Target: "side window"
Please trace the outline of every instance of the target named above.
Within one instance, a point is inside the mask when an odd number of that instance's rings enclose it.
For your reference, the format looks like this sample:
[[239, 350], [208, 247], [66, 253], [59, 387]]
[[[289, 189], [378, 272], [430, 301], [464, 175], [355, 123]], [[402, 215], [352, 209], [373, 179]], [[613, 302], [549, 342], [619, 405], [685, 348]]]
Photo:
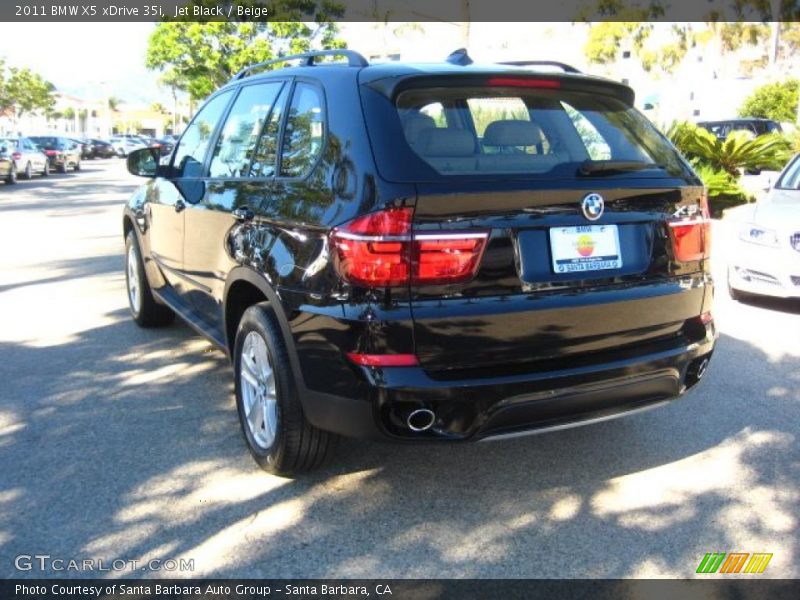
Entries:
[[250, 163], [266, 118], [283, 84], [278, 82], [243, 87], [232, 107], [218, 139], [210, 167], [210, 177], [234, 178], [247, 176]]
[[435, 102], [424, 106], [419, 109], [419, 113], [433, 119], [434, 127], [440, 128], [447, 127], [447, 121], [444, 106], [439, 102]]
[[258, 143], [249, 173], [250, 177], [271, 177], [275, 175], [277, 160], [278, 137], [280, 130], [280, 125], [290, 86], [286, 84], [275, 102]]
[[215, 128], [221, 117], [229, 100], [231, 91], [219, 95], [210, 100], [199, 112], [184, 133], [174, 154], [173, 165], [173, 172], [175, 177], [184, 178], [201, 177], [204, 158]]
[[612, 158], [612, 152], [609, 144], [587, 117], [577, 110], [568, 104], [561, 102], [562, 105], [567, 113], [582, 141], [591, 160], [607, 160]]
[[281, 146], [281, 166], [280, 175], [286, 177], [299, 177], [305, 175], [317, 159], [322, 150], [323, 132], [323, 121], [322, 98], [317, 88], [305, 83], [298, 83], [295, 88], [290, 106]]

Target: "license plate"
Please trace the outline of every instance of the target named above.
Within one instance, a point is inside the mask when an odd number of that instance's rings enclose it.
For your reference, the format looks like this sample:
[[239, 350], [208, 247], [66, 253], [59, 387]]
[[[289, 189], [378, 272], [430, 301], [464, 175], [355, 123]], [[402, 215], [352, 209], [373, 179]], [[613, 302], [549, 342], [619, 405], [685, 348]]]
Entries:
[[550, 228], [550, 233], [553, 267], [555, 273], [569, 273], [622, 268], [622, 259], [620, 253], [618, 229], [617, 225], [586, 225], [588, 226]]

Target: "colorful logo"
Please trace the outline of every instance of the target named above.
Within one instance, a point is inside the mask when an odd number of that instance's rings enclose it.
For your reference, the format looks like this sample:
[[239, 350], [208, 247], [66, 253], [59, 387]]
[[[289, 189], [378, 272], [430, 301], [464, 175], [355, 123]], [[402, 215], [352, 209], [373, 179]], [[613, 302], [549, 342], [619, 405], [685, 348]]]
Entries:
[[594, 251], [596, 245], [594, 239], [588, 234], [583, 234], [578, 237], [576, 244], [576, 248], [579, 254], [583, 257], [587, 257], [591, 255]]
[[704, 557], [697, 568], [696, 572], [704, 574], [713, 574], [718, 572], [721, 574], [736, 574], [740, 573], [753, 574], [759, 574], [764, 572], [773, 556], [773, 553], [728, 553], [716, 552], [714, 553], [706, 553]]
[[600, 194], [594, 193], [587, 194], [582, 200], [581, 207], [585, 218], [591, 221], [595, 221], [601, 217], [604, 211], [604, 199]]

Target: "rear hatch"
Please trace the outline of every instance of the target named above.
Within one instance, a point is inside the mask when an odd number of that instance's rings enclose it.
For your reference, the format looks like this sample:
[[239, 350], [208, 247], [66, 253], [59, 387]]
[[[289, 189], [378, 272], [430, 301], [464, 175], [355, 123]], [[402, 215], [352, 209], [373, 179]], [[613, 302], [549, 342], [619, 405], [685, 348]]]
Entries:
[[411, 77], [404, 81], [376, 82], [362, 93], [379, 170], [388, 180], [414, 182], [418, 190], [412, 222], [415, 272], [410, 284], [416, 353], [421, 365], [433, 373], [479, 374], [478, 368], [507, 369], [538, 363], [556, 368], [563, 359], [606, 360], [618, 350], [679, 341], [687, 320], [698, 316], [702, 310], [705, 250], [708, 242], [702, 184], [670, 145], [633, 107], [629, 88], [571, 76], [484, 73], [467, 76]]

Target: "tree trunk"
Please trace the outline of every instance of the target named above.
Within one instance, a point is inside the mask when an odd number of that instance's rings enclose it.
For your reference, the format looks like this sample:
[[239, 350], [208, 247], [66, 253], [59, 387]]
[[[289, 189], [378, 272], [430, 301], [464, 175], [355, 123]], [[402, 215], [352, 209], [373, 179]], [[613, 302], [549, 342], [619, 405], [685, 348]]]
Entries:
[[470, 27], [471, 23], [470, 6], [470, 0], [462, 0], [462, 12], [461, 35], [461, 41], [464, 48], [468, 49], [470, 44]]
[[777, 61], [780, 36], [781, 0], [771, 0], [770, 4], [771, 12], [771, 21], [770, 25], [771, 29], [771, 33], [769, 53], [769, 63], [773, 70]]

